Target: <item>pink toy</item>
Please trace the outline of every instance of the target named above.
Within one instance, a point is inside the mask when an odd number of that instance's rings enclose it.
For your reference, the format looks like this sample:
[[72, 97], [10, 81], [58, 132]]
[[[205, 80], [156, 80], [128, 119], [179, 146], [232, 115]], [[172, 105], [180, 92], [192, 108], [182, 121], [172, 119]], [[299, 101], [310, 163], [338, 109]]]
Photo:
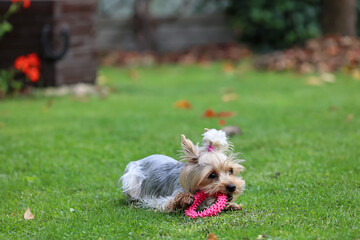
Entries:
[[193, 219], [197, 217], [202, 217], [215, 216], [224, 209], [225, 206], [227, 202], [227, 198], [226, 194], [220, 193], [216, 194], [217, 200], [212, 206], [200, 212], [195, 211], [197, 208], [205, 199], [209, 197], [208, 195], [201, 191], [198, 191], [194, 196], [194, 201], [192, 205], [187, 209], [185, 211], [185, 215], [186, 215]]

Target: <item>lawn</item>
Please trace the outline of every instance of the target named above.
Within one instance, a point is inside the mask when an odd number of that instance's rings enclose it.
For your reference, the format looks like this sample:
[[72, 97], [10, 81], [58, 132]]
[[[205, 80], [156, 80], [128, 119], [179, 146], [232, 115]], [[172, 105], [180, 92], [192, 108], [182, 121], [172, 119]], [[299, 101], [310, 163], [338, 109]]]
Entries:
[[[316, 86], [306, 85], [305, 76], [288, 73], [256, 72], [244, 64], [232, 74], [222, 70], [222, 65], [218, 63], [207, 66], [174, 66], [168, 65], [150, 68], [121, 69], [117, 68], [100, 68], [101, 79], [117, 90], [104, 98], [93, 96], [88, 98], [35, 96], [14, 98], [0, 102], [0, 239], [205, 239], [211, 232], [221, 239], [360, 239], [360, 82], [342, 73], [336, 74], [336, 82]], [[243, 135], [230, 138], [236, 149], [245, 160], [243, 177], [247, 183], [247, 189], [237, 202], [243, 204], [243, 211], [222, 213], [216, 217], [191, 220], [179, 212], [171, 214], [128, 206], [116, 183], [129, 162], [156, 153], [164, 154], [177, 158], [180, 147], [180, 134], [184, 134], [195, 142], [200, 141], [204, 128], [219, 128], [219, 119], [201, 117], [206, 109], [235, 112], [235, 116], [224, 119], [227, 125], [238, 125], [242, 129]], [[224, 102], [220, 99], [230, 88], [239, 96], [235, 101]], [[192, 109], [178, 109], [172, 105], [182, 98], [192, 103]], [[28, 206], [35, 216], [35, 220], [24, 220], [23, 215]]]

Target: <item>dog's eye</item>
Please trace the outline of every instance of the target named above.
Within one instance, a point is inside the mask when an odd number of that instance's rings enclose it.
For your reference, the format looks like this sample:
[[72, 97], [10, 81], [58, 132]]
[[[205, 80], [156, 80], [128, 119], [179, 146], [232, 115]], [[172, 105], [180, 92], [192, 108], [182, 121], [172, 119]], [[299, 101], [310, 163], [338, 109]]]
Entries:
[[230, 168], [229, 173], [232, 174], [233, 174], [233, 168]]
[[217, 177], [217, 174], [213, 172], [208, 176], [208, 178], [213, 179]]

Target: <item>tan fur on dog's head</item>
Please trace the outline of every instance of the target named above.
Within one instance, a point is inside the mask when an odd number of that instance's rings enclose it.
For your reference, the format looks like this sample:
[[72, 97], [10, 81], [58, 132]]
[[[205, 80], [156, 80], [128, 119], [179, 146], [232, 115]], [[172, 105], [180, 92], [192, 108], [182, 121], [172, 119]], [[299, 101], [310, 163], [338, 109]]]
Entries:
[[[227, 153], [223, 150], [216, 150], [209, 151], [201, 150], [198, 146], [194, 144], [182, 134], [182, 145], [184, 153], [183, 160], [187, 162], [180, 174], [180, 183], [183, 189], [186, 191], [194, 194], [197, 190], [201, 190], [205, 193], [211, 196], [219, 192], [227, 194], [228, 198], [231, 200], [235, 200], [237, 196], [241, 194], [245, 187], [245, 181], [237, 175], [244, 170], [243, 166], [239, 164], [239, 160], [235, 159], [236, 154]], [[203, 146], [202, 149], [206, 149], [207, 148]]]

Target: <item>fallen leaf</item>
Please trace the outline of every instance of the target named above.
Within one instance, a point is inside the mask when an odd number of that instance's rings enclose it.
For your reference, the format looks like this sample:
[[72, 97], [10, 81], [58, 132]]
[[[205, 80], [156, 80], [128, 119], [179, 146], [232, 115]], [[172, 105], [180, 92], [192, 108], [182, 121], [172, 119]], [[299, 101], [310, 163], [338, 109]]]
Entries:
[[320, 77], [323, 82], [326, 82], [331, 83], [335, 82], [335, 75], [327, 72], [324, 72], [320, 74]]
[[217, 240], [218, 239], [214, 233], [210, 233], [207, 238], [207, 240]]
[[349, 122], [354, 118], [354, 114], [348, 114], [346, 120], [344, 121]]
[[102, 74], [98, 74], [96, 79], [96, 83], [99, 85], [106, 85], [108, 82], [108, 80], [105, 75]]
[[175, 102], [174, 105], [175, 108], [186, 109], [191, 109], [192, 107], [190, 103], [188, 102], [190, 101], [184, 100], [179, 100]]
[[3, 128], [5, 125], [3, 122], [0, 122], [0, 128]]
[[128, 74], [131, 79], [134, 80], [138, 79], [139, 75], [138, 71], [137, 71], [133, 69], [131, 69]]
[[360, 73], [359, 69], [354, 69], [351, 74], [354, 79], [359, 80], [360, 80]]
[[235, 115], [234, 112], [226, 111], [222, 111], [218, 113], [215, 115], [218, 117], [231, 117]]
[[54, 101], [50, 99], [50, 101], [49, 99], [43, 107], [42, 110], [45, 112], [49, 110], [53, 105]]
[[233, 74], [235, 70], [235, 67], [232, 63], [228, 62], [226, 64], [225, 62], [222, 66], [222, 69], [224, 73], [229, 74]]
[[323, 82], [321, 78], [319, 77], [308, 77], [306, 80], [306, 84], [312, 86], [319, 86], [323, 84]]
[[220, 119], [218, 123], [221, 127], [222, 126], [226, 124], [226, 121], [222, 119], [221, 120]]
[[206, 110], [203, 114], [203, 117], [209, 118], [216, 117], [216, 116], [215, 112], [211, 109]]
[[[296, 46], [282, 51], [278, 51], [260, 56], [255, 59], [255, 66], [260, 69], [280, 71], [291, 70], [302, 73], [309, 73], [317, 71], [333, 72], [343, 67], [353, 69], [357, 69], [360, 61], [359, 48], [360, 39], [356, 37], [349, 37], [347, 36], [343, 37], [332, 35], [334, 36], [326, 36], [308, 40], [303, 47]], [[360, 79], [360, 73], [359, 75], [359, 81]]]
[[25, 220], [32, 219], [30, 220], [34, 219], [34, 215], [31, 213], [30, 208], [27, 208], [27, 209], [24, 215], [24, 218]]
[[217, 113], [212, 110], [213, 109], [209, 109], [205, 111], [202, 116], [205, 117], [209, 118], [216, 117], [231, 117], [235, 115], [234, 112], [226, 111], [222, 111]]
[[330, 106], [329, 109], [329, 111], [334, 112], [336, 112], [338, 110], [336, 106]]
[[232, 101], [237, 99], [238, 97], [236, 93], [230, 93], [226, 94], [222, 96], [222, 100], [223, 102], [227, 102]]

